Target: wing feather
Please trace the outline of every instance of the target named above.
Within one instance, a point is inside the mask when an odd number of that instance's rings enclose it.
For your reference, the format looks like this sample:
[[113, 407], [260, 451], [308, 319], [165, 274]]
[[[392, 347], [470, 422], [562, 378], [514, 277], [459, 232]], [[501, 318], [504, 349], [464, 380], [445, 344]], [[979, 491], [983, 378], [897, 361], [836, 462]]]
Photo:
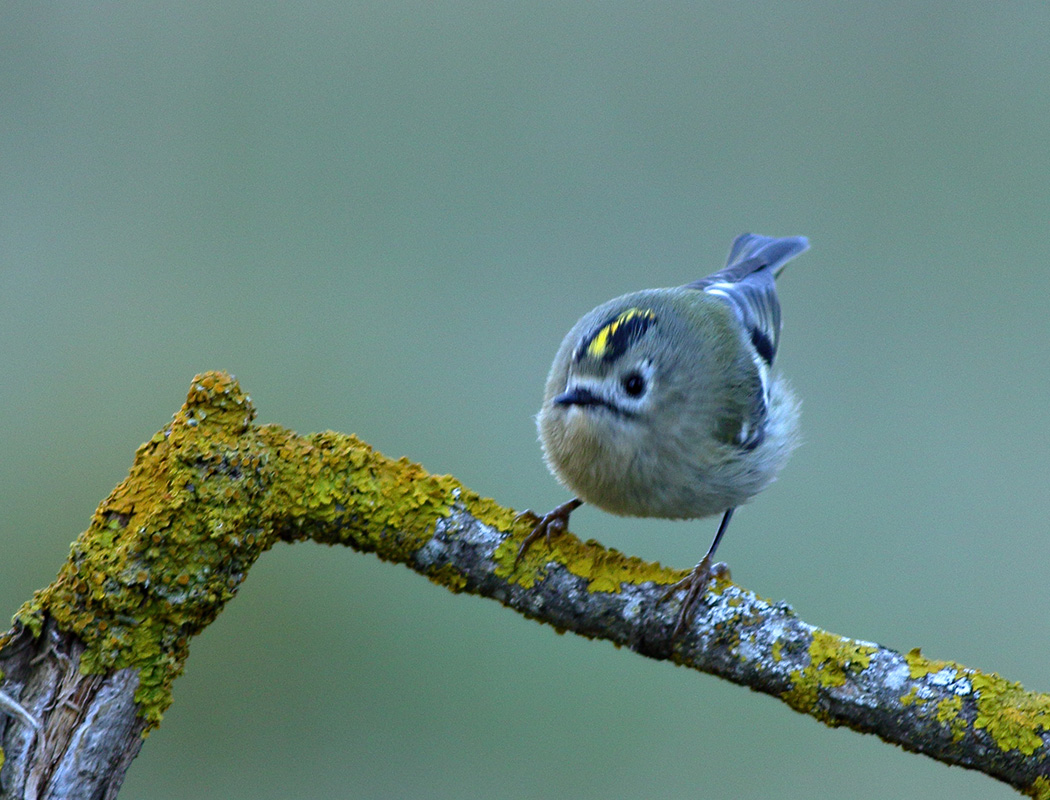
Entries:
[[757, 370], [760, 388], [755, 394], [747, 420], [743, 420], [736, 444], [750, 450], [761, 444], [765, 434], [765, 424], [769, 403], [769, 372], [778, 349], [781, 325], [780, 308], [774, 281], [789, 260], [809, 248], [806, 237], [773, 238], [754, 234], [743, 234], [735, 239], [730, 249], [726, 267], [709, 276], [689, 284], [685, 287], [703, 291], [723, 301], [733, 310], [749, 339], [752, 349], [752, 359]]

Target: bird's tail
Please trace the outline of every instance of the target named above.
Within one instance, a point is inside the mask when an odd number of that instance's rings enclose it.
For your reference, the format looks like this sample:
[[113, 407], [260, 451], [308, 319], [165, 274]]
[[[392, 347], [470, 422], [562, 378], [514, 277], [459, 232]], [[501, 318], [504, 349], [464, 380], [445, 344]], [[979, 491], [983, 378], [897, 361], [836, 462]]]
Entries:
[[775, 276], [781, 272], [788, 261], [808, 249], [809, 243], [807, 237], [799, 236], [779, 238], [763, 236], [757, 234], [745, 233], [735, 239], [730, 249], [725, 268], [715, 275], [709, 276], [721, 281], [736, 282], [754, 272], [767, 267], [771, 268]]

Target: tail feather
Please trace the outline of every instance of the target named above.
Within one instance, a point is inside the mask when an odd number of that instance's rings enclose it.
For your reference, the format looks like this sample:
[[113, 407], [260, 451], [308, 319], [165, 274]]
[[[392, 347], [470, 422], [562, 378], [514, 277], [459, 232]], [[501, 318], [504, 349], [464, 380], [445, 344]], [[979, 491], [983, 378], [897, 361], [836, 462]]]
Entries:
[[720, 299], [732, 308], [751, 339], [757, 355], [767, 366], [772, 364], [779, 344], [780, 324], [780, 311], [774, 280], [790, 259], [809, 248], [808, 238], [801, 236], [776, 238], [747, 233], [737, 237], [731, 246], [726, 267], [707, 277], [689, 284], [687, 288], [703, 291]]
[[768, 237], [756, 234], [745, 233], [735, 239], [730, 249], [726, 268], [704, 280], [735, 282], [749, 274], [765, 267], [771, 268], [776, 277], [789, 260], [807, 250], [809, 246], [808, 238], [801, 236], [780, 238]]

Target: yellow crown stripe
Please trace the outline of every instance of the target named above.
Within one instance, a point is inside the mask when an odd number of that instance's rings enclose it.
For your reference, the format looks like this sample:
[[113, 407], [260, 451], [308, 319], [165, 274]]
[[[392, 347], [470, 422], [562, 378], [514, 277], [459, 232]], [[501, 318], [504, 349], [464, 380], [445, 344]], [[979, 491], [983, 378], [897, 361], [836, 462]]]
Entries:
[[[617, 332], [624, 326], [636, 329], [640, 327], [643, 331], [655, 318], [655, 314], [648, 309], [629, 308], [613, 320], [601, 328], [593, 337], [587, 346], [587, 353], [591, 358], [600, 359], [605, 357], [616, 338]], [[633, 320], [637, 320], [634, 326], [627, 325]], [[622, 349], [622, 343], [618, 343], [618, 349]]]

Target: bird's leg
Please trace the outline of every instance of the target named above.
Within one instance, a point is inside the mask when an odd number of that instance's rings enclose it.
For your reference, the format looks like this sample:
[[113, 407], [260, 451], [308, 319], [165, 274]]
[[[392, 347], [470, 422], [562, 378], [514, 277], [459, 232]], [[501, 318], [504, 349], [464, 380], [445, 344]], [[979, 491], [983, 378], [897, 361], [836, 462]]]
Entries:
[[517, 518], [531, 517], [538, 520], [531, 533], [524, 539], [519, 548], [514, 563], [515, 568], [530, 547], [537, 539], [544, 537], [549, 548], [551, 543], [551, 536], [563, 533], [567, 528], [569, 518], [572, 512], [582, 505], [583, 501], [577, 498], [573, 499], [555, 508], [542, 517], [538, 517], [531, 511], [522, 512]]
[[730, 507], [725, 513], [712, 543], [704, 557], [684, 579], [672, 585], [659, 602], [664, 602], [680, 589], [685, 589], [686, 593], [681, 606], [672, 635], [676, 639], [685, 629], [695, 607], [712, 580], [719, 577], [727, 576], [729, 572], [727, 565], [723, 563], [712, 563], [715, 552], [724, 534], [735, 509]]

